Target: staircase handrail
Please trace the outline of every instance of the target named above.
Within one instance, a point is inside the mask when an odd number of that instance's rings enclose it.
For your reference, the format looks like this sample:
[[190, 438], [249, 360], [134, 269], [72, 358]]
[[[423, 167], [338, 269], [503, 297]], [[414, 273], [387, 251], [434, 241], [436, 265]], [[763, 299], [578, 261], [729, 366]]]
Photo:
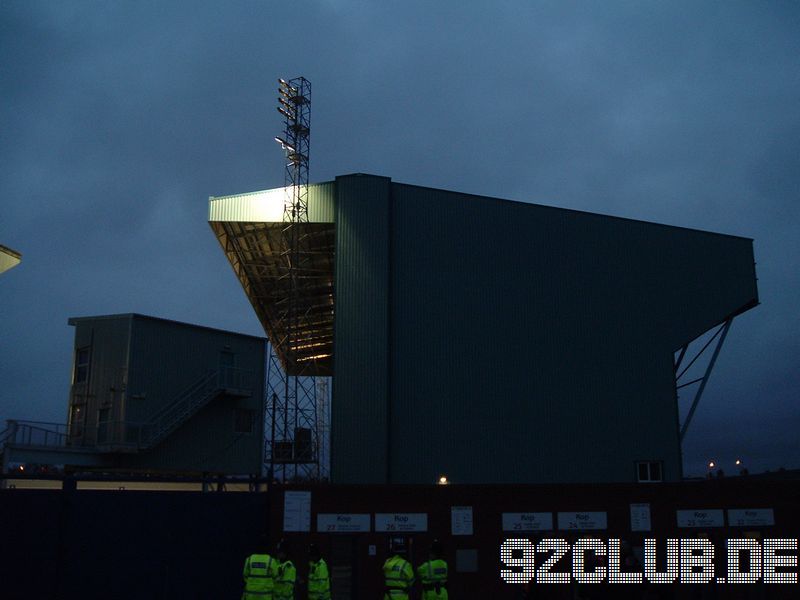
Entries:
[[216, 383], [215, 378], [208, 380], [204, 386], [198, 387], [195, 394], [183, 397], [169, 406], [167, 410], [161, 411], [158, 418], [150, 420], [147, 425], [147, 429], [143, 437], [144, 446], [149, 447], [154, 445], [173, 431], [175, 427], [195, 412], [195, 410], [217, 394], [218, 388], [210, 383]]
[[192, 396], [200, 388], [205, 387], [208, 383], [216, 378], [217, 372], [213, 370], [203, 371], [200, 377], [195, 380], [174, 397], [172, 401], [164, 405], [152, 414], [147, 417], [147, 423], [154, 423], [162, 418], [164, 414], [170, 412], [174, 407], [182, 402], [187, 398]]
[[250, 383], [246, 381], [252, 373], [249, 371], [230, 366], [223, 366], [219, 370], [206, 372], [180, 395], [177, 400], [173, 401], [156, 413], [149, 419], [143, 441], [145, 447], [151, 447], [168, 435], [181, 423], [223, 390], [227, 388], [249, 389]]

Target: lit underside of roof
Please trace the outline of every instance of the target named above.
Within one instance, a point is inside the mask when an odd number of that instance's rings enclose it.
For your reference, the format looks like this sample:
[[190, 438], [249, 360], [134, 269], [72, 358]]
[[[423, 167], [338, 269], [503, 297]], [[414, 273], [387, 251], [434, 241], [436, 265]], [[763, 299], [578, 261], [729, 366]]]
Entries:
[[[256, 313], [286, 372], [290, 375], [332, 375], [334, 306], [333, 288], [335, 229], [333, 222], [314, 222], [295, 224], [282, 222], [285, 193], [284, 188], [248, 194], [211, 198], [209, 205], [209, 223]], [[297, 297], [293, 303], [289, 270], [292, 253], [287, 242], [291, 236], [291, 227], [299, 227], [300, 248], [296, 256]], [[288, 339], [296, 340], [294, 351], [294, 364], [287, 364]]]
[[21, 255], [17, 252], [5, 246], [0, 245], [0, 273], [1, 273], [19, 264], [21, 260]]

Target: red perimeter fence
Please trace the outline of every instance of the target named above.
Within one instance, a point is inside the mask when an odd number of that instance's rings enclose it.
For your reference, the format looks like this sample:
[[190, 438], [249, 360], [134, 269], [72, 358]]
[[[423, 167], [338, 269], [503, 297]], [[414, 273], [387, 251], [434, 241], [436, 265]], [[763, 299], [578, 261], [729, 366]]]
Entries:
[[[0, 598], [240, 598], [241, 569], [245, 556], [259, 548], [264, 535], [271, 547], [281, 538], [288, 540], [300, 578], [307, 575], [307, 544], [316, 542], [331, 568], [334, 600], [380, 598], [383, 590], [382, 568], [390, 536], [405, 536], [414, 567], [426, 560], [428, 546], [435, 537], [442, 542], [451, 571], [448, 586], [450, 599], [471, 598], [800, 598], [800, 584], [588, 586], [508, 584], [501, 579], [500, 545], [509, 538], [564, 538], [570, 543], [582, 536], [625, 539], [637, 552], [646, 537], [657, 539], [663, 556], [667, 538], [707, 537], [716, 547], [716, 575], [725, 576], [725, 540], [729, 538], [798, 538], [800, 534], [800, 481], [778, 481], [754, 476], [675, 484], [367, 486], [310, 485], [274, 486], [265, 493], [87, 490], [68, 485], [62, 490], [0, 489]], [[542, 528], [551, 520], [553, 530], [514, 529], [524, 521], [519, 514], [539, 513], [533, 520]], [[570, 571], [570, 562], [557, 562], [554, 571]], [[590, 530], [569, 529], [570, 523], [598, 527]], [[296, 598], [306, 598], [301, 585]], [[757, 511], [744, 516], [743, 508]], [[546, 557], [537, 554], [537, 565]]]

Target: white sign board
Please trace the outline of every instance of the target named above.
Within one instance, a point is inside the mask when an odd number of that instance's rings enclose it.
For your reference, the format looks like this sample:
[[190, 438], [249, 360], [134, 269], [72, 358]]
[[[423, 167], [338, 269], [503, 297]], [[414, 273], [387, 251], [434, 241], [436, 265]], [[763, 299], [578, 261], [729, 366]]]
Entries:
[[453, 506], [451, 509], [451, 523], [452, 535], [473, 535], [473, 512], [471, 506], [465, 506], [459, 507]]
[[369, 532], [371, 529], [371, 518], [370, 514], [329, 514], [321, 513], [317, 515], [317, 532], [323, 532], [336, 533]]
[[728, 522], [729, 526], [745, 526], [749, 527], [774, 526], [774, 514], [773, 509], [728, 509]]
[[677, 526], [684, 528], [699, 528], [720, 527], [724, 527], [724, 517], [722, 509], [706, 509], [702, 510], [677, 510]]
[[375, 513], [375, 532], [423, 532], [427, 531], [427, 513]]
[[551, 512], [535, 512], [531, 513], [502, 513], [502, 523], [503, 531], [530, 531], [553, 530], [553, 518]]
[[309, 532], [311, 521], [311, 492], [307, 491], [285, 491], [284, 496], [284, 509], [283, 532]]
[[557, 516], [558, 522], [558, 528], [561, 530], [601, 530], [607, 528], [607, 512], [559, 512]]
[[630, 503], [631, 532], [643, 531], [651, 531], [651, 526], [650, 503]]

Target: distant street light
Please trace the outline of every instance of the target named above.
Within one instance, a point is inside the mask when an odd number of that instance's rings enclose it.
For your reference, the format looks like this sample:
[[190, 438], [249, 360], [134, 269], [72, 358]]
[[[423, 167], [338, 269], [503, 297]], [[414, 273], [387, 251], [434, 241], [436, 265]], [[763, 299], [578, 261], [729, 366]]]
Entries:
[[446, 476], [443, 475], [439, 477], [438, 482], [439, 485], [447, 485], [449, 482]]

